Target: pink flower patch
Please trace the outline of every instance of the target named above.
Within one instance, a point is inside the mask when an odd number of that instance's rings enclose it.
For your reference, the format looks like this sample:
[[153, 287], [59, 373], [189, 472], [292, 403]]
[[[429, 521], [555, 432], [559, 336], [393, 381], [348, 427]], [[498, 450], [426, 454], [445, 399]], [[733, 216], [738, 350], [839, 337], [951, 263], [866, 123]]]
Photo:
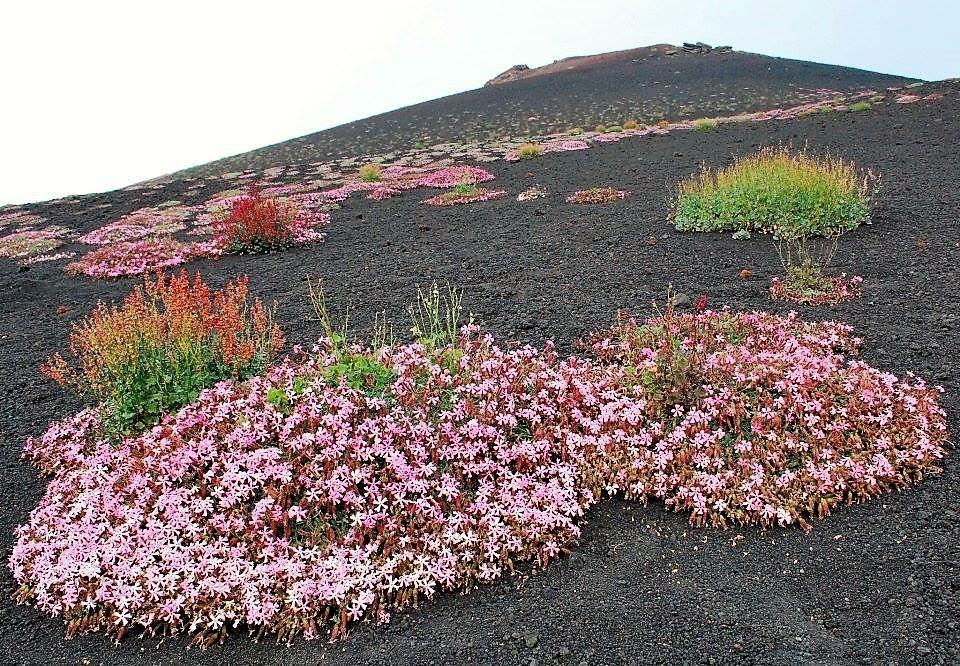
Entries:
[[864, 279], [860, 276], [854, 276], [849, 278], [844, 274], [833, 276], [824, 276], [822, 288], [815, 290], [795, 288], [788, 280], [773, 276], [769, 290], [770, 297], [776, 300], [782, 300], [811, 305], [832, 305], [861, 296], [861, 285]]
[[422, 204], [433, 206], [447, 206], [479, 202], [500, 198], [506, 195], [506, 190], [491, 190], [482, 188], [478, 188], [476, 192], [466, 194], [453, 191], [423, 200]]
[[479, 183], [491, 181], [495, 176], [491, 173], [478, 167], [468, 166], [452, 166], [439, 169], [417, 180], [417, 185], [426, 187], [443, 188], [449, 188], [461, 184], [475, 185]]
[[629, 191], [621, 190], [609, 187], [597, 187], [588, 189], [575, 191], [564, 200], [568, 203], [579, 204], [605, 204], [624, 199], [630, 194]]
[[[525, 559], [544, 564], [577, 543], [582, 513], [605, 496], [618, 494], [643, 502], [656, 497], [672, 509], [689, 513], [693, 525], [805, 526], [840, 505], [903, 487], [936, 469], [948, 436], [939, 392], [911, 374], [902, 379], [846, 357], [860, 345], [843, 323], [804, 323], [795, 316], [708, 311], [678, 315], [670, 308], [664, 316], [641, 324], [628, 316], [589, 342], [592, 358], [559, 358], [553, 347], [503, 350], [469, 326], [455, 345], [429, 350], [420, 344], [336, 352], [327, 340], [246, 382], [223, 381], [147, 432], [118, 442], [105, 438], [97, 408], [53, 424], [41, 438], [27, 440], [23, 453], [52, 478], [27, 523], [18, 527], [9, 562], [21, 599], [68, 620], [70, 633], [103, 630], [120, 637], [131, 626], [217, 633], [240, 624], [277, 633], [279, 639], [345, 635], [347, 626], [365, 619], [380, 621], [442, 590], [461, 590], [499, 577]], [[358, 357], [377, 375], [368, 379], [343, 370], [345, 358]]]
[[91, 251], [78, 260], [67, 265], [65, 269], [68, 273], [80, 274], [97, 278], [111, 278], [136, 275], [177, 266], [199, 256], [204, 246], [184, 244], [168, 237], [136, 241], [120, 242]]

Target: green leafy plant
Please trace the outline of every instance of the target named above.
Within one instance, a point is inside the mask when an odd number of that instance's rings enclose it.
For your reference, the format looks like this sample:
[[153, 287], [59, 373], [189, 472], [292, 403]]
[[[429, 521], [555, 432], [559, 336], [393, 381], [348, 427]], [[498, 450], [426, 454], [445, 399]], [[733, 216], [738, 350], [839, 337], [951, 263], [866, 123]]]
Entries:
[[718, 125], [716, 120], [710, 119], [702, 118], [694, 121], [694, 129], [698, 131], [705, 132], [712, 131], [716, 129]]
[[219, 291], [211, 291], [198, 274], [192, 282], [185, 271], [168, 279], [161, 274], [134, 289], [120, 306], [108, 307], [101, 302], [89, 317], [74, 325], [70, 338], [70, 350], [76, 362], [71, 365], [58, 353], [41, 366], [41, 372], [59, 383], [75, 387], [80, 394], [100, 402], [104, 410], [104, 425], [113, 438], [139, 433], [160, 421], [163, 415], [196, 400], [201, 390], [225, 379], [243, 379], [263, 371], [283, 344], [282, 334], [272, 321], [272, 313], [258, 300], [248, 301], [247, 278], [241, 278]]
[[455, 186], [452, 192], [458, 196], [474, 196], [480, 193], [479, 189], [476, 185], [463, 180]]
[[324, 377], [328, 384], [336, 385], [343, 381], [353, 389], [363, 391], [372, 396], [383, 396], [396, 378], [396, 373], [390, 368], [368, 354], [343, 350], [338, 354], [337, 362], [324, 370]]
[[861, 101], [852, 104], [848, 107], [849, 111], [858, 112], [869, 110], [872, 106], [869, 102]]

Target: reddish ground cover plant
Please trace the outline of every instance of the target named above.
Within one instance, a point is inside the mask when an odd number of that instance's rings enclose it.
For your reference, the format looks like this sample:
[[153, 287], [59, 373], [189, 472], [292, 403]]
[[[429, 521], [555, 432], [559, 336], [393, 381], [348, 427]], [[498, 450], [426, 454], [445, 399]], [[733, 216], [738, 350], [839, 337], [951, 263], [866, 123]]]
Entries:
[[535, 185], [521, 192], [517, 196], [517, 201], [524, 202], [543, 198], [548, 196], [548, 192], [538, 185]]
[[559, 359], [551, 346], [503, 351], [473, 326], [456, 331], [456, 301], [443, 309], [434, 291], [415, 319], [419, 342], [402, 345], [349, 345], [326, 324], [328, 335], [310, 355], [300, 350], [259, 378], [221, 382], [144, 434], [117, 442], [105, 436], [103, 410], [93, 408], [52, 426], [42, 438], [28, 441], [24, 453], [53, 478], [29, 522], [19, 528], [10, 563], [23, 599], [67, 620], [70, 634], [100, 629], [121, 636], [132, 627], [194, 632], [198, 641], [213, 641], [237, 623], [288, 637], [342, 636], [350, 624], [365, 618], [381, 621], [424, 596], [495, 579], [522, 559], [545, 563], [576, 543], [580, 514], [605, 494], [662, 499], [675, 510], [690, 511], [693, 524], [751, 523], [765, 526], [809, 523], [841, 502], [858, 501], [908, 484], [934, 468], [946, 441], [945, 417], [937, 402], [939, 392], [911, 375], [901, 379], [847, 358], [859, 344], [848, 327], [831, 322], [804, 324], [796, 316], [708, 311], [702, 298], [695, 313], [678, 314], [671, 310], [643, 324], [623, 315], [612, 330], [589, 339], [589, 356]]
[[605, 204], [624, 199], [630, 192], [609, 187], [595, 187], [584, 190], [579, 190], [570, 195], [566, 199], [566, 203], [581, 204]]
[[100, 303], [90, 316], [74, 325], [70, 337], [70, 351], [75, 363], [69, 364], [58, 352], [40, 368], [44, 374], [102, 404], [104, 428], [115, 436], [138, 431], [157, 422], [162, 415], [196, 399], [200, 390], [226, 378], [241, 379], [264, 370], [282, 344], [281, 332], [272, 322], [272, 315], [258, 299], [249, 304], [247, 281], [244, 277], [214, 292], [196, 275], [192, 282], [184, 270], [178, 275], [166, 279], [161, 273], [135, 288], [118, 308]]
[[818, 275], [814, 284], [807, 286], [800, 280], [793, 280], [777, 277], [772, 278], [769, 290], [770, 297], [777, 300], [791, 301], [809, 305], [834, 305], [860, 296], [863, 278], [859, 276], [848, 277], [845, 273], [838, 275]]
[[231, 200], [226, 211], [214, 219], [213, 229], [216, 242], [227, 253], [259, 253], [275, 251], [315, 241], [323, 236], [317, 229], [318, 223], [326, 220], [300, 207], [293, 200], [263, 197], [257, 188], [252, 187], [246, 195]]

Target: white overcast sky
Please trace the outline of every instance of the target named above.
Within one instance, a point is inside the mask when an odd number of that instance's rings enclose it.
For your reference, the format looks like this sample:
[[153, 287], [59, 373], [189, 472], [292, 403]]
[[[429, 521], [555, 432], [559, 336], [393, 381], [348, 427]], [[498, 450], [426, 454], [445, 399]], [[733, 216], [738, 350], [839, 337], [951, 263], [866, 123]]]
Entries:
[[931, 80], [960, 76], [960, 1], [839, 0], [678, 0], [488, 1], [368, 0], [336, 2], [129, 0], [122, 2], [1, 0], [0, 13], [0, 204], [36, 201], [69, 194], [103, 191], [414, 103], [473, 88], [514, 64], [540, 65], [559, 58], [668, 42], [703, 41], [760, 53], [851, 66]]

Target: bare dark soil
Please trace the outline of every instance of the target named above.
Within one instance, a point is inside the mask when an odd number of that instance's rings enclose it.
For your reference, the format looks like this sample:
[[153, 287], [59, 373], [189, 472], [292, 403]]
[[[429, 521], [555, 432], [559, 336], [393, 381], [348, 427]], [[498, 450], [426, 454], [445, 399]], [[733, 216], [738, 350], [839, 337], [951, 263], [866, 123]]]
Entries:
[[888, 86], [902, 86], [914, 80], [856, 69], [733, 51], [700, 55], [681, 52], [671, 57], [654, 51], [640, 57], [480, 88], [393, 111], [183, 171], [192, 175], [208, 175], [347, 156], [381, 153], [447, 141], [487, 141], [500, 138], [564, 132], [574, 127], [589, 129], [600, 123], [615, 126], [631, 118], [643, 123], [725, 115], [795, 105], [809, 100], [809, 95], [822, 88], [844, 93], [869, 88], [883, 92]]
[[[361, 324], [370, 324], [374, 311], [386, 308], [399, 322], [418, 282], [449, 281], [466, 289], [465, 306], [501, 340], [541, 341], [552, 337], [567, 351], [587, 331], [608, 325], [619, 307], [645, 314], [670, 283], [687, 294], [706, 293], [714, 307], [785, 310], [764, 295], [770, 277], [780, 270], [772, 244], [760, 237], [736, 242], [728, 235], [676, 233], [665, 220], [674, 183], [704, 161], [716, 167], [761, 145], [784, 141], [832, 151], [882, 172], [885, 186], [872, 223], [849, 234], [840, 247], [835, 268], [865, 276], [864, 297], [832, 308], [800, 308], [806, 317], [846, 320], [866, 339], [864, 359], [878, 367], [900, 373], [912, 370], [944, 387], [951, 432], [957, 433], [960, 391], [956, 368], [960, 352], [960, 191], [959, 187], [960, 84], [923, 87], [946, 94], [940, 101], [882, 105], [862, 113], [840, 113], [639, 138], [525, 162], [487, 164], [512, 197], [442, 210], [421, 205], [422, 189], [380, 203], [356, 198], [335, 213], [325, 243], [273, 256], [235, 257], [195, 265], [216, 285], [245, 272], [258, 295], [278, 302], [279, 321], [294, 342], [308, 342], [320, 334], [306, 307], [306, 275], [323, 276], [333, 303], [351, 303]], [[943, 664], [960, 662], [960, 465], [951, 454], [943, 471], [909, 490], [834, 512], [806, 534], [798, 529], [692, 529], [683, 515], [611, 499], [589, 514], [582, 545], [567, 559], [464, 594], [444, 594], [382, 627], [361, 626], [342, 642], [253, 643], [239, 630], [224, 647], [186, 651], [186, 639], [129, 638], [116, 647], [100, 634], [63, 641], [64, 624], [11, 601], [15, 585], [6, 566], [0, 572], [0, 661], [7, 663], [215, 664], [644, 663], [892, 663]], [[100, 299], [119, 299], [135, 281], [88, 281], [65, 277], [55, 266], [21, 269], [6, 263], [0, 267], [0, 422], [3, 507], [0, 517], [0, 553], [6, 561], [15, 524], [24, 522], [46, 484], [18, 455], [24, 437], [42, 434], [50, 420], [70, 415], [78, 405], [35, 372], [42, 358], [65, 345], [68, 324]], [[176, 197], [192, 204], [184, 182], [150, 194], [119, 192], [83, 198], [75, 205], [37, 208], [54, 222], [87, 228], [130, 209]], [[562, 195], [595, 184], [633, 190], [627, 200], [604, 206], [565, 205]], [[521, 205], [514, 195], [537, 182], [554, 195]], [[737, 277], [743, 267], [754, 273], [747, 281]]]

